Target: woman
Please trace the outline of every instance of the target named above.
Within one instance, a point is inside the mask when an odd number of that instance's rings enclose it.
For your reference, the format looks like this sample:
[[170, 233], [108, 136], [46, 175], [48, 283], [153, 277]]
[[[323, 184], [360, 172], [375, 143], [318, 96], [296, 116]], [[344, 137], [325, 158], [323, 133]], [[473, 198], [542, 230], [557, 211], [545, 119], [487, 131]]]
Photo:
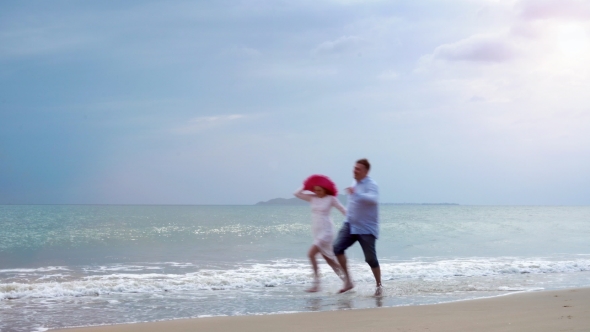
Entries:
[[[306, 290], [309, 292], [315, 292], [319, 291], [319, 278], [318, 267], [316, 257], [319, 252], [322, 255], [330, 267], [342, 278], [343, 272], [334, 254], [332, 244], [334, 237], [334, 226], [330, 216], [331, 207], [337, 208], [343, 215], [346, 215], [346, 210], [336, 197], [337, 191], [332, 181], [322, 175], [318, 182], [318, 175], [308, 178], [302, 187], [293, 194], [303, 200], [310, 202], [312, 213], [312, 232], [314, 240], [313, 244], [309, 250], [308, 254], [314, 273], [314, 279], [312, 287]], [[303, 191], [312, 189], [315, 194], [304, 194]], [[318, 185], [311, 185], [315, 182], [317, 184], [324, 184], [324, 186]]]

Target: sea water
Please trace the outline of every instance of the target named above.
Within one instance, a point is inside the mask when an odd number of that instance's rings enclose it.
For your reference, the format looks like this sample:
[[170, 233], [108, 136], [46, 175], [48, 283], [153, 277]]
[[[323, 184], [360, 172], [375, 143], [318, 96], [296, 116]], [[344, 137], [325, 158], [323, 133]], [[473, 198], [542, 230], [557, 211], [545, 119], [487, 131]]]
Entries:
[[[0, 331], [41, 331], [58, 328], [216, 316], [251, 315], [428, 304], [504, 295], [516, 292], [590, 286], [590, 206], [522, 206], [380, 205], [381, 235], [377, 243], [384, 287], [384, 296], [374, 297], [374, 279], [357, 243], [347, 251], [355, 289], [344, 294], [336, 294], [342, 283], [325, 263], [321, 263], [322, 290], [312, 294], [303, 291], [311, 284], [311, 269], [305, 254], [312, 243], [309, 206], [0, 206]], [[333, 219], [338, 229], [344, 218], [334, 210]]]

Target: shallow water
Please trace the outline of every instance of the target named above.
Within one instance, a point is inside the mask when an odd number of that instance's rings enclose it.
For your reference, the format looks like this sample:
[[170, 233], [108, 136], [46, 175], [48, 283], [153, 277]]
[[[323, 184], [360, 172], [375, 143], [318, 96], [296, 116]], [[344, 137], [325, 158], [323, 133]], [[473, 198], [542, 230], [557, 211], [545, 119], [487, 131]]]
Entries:
[[[590, 207], [431, 206], [381, 205], [381, 237], [377, 243], [385, 289], [384, 297], [372, 298], [374, 282], [358, 245], [348, 250], [352, 273], [357, 286], [353, 292], [341, 295], [335, 294], [340, 285], [339, 279], [324, 264], [322, 291], [316, 294], [304, 293], [310, 282], [310, 267], [304, 256], [311, 242], [309, 208], [305, 206], [0, 206], [0, 303], [2, 331], [26, 331], [68, 327], [221, 315], [234, 315], [344, 309], [433, 303], [506, 294], [510, 292], [585, 286], [590, 286]], [[343, 218], [335, 213], [333, 217], [338, 228]]]

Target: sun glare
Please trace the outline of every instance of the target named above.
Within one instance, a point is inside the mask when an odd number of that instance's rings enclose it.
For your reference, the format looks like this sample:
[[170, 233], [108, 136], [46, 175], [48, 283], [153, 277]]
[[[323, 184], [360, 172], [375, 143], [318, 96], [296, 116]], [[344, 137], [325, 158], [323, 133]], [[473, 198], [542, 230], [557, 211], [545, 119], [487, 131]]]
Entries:
[[580, 60], [587, 61], [587, 56], [589, 52], [590, 48], [588, 29], [586, 25], [578, 23], [559, 24], [557, 31], [557, 48], [562, 55], [570, 60]]

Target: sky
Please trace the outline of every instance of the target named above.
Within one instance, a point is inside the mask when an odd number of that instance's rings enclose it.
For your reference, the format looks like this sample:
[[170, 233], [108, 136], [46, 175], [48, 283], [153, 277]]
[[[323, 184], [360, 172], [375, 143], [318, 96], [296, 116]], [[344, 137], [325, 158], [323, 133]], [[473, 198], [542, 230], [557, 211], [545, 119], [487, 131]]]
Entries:
[[0, 204], [251, 204], [279, 197], [289, 198], [309, 174], [326, 174], [341, 188], [351, 185], [354, 162], [367, 157], [372, 165], [370, 176], [379, 184], [381, 203], [452, 203], [480, 205], [590, 205], [590, 2], [583, 0], [434, 0], [423, 1], [369, 0], [70, 1], [0, 1]]

